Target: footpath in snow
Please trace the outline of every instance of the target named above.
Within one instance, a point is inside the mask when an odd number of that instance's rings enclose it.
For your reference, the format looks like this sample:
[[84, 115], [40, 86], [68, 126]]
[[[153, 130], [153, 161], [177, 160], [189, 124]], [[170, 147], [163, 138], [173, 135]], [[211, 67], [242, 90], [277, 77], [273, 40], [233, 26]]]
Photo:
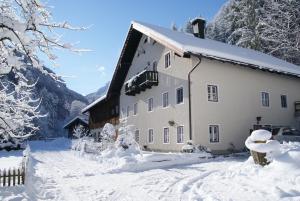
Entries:
[[[194, 157], [185, 160], [180, 154], [159, 154], [155, 158], [155, 153], [146, 152], [144, 166], [129, 170], [127, 166], [119, 161], [105, 163], [90, 155], [82, 156], [77, 152], [70, 150], [68, 141], [60, 140], [50, 142], [40, 142], [31, 144], [32, 155], [29, 166], [30, 173], [25, 188], [20, 187], [8, 189], [0, 188], [0, 200], [6, 201], [11, 200], [66, 200], [70, 201], [85, 200], [91, 201], [106, 200], [143, 200], [147, 201], [156, 200], [207, 200], [234, 201], [261, 200], [266, 201], [285, 200], [300, 201], [300, 168], [298, 164], [290, 163], [286, 160], [295, 160], [300, 155], [300, 143], [285, 144], [284, 149], [289, 150], [288, 155], [263, 168], [253, 164], [252, 160], [247, 157], [230, 157], [226, 158], [220, 157], [209, 159], [200, 159], [196, 162]], [[181, 158], [181, 162], [176, 165], [174, 158]], [[162, 159], [155, 162], [149, 162], [156, 158]]]

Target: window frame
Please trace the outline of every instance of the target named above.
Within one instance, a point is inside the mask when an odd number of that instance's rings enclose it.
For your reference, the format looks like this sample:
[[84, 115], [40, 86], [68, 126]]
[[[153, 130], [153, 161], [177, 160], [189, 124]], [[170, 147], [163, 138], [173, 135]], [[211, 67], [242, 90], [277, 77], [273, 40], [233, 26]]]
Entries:
[[[281, 102], [280, 100], [281, 104], [281, 108], [283, 109], [287, 109], [288, 107], [288, 99], [286, 94], [281, 94], [280, 97]], [[282, 98], [284, 97], [284, 101], [285, 101], [284, 103]]]
[[[182, 125], [180, 125], [176, 127], [176, 144], [184, 144], [184, 126]], [[181, 128], [182, 128], [181, 138], [182, 140], [183, 141], [179, 142], [178, 138], [179, 140], [178, 135], [179, 137], [178, 129]]]
[[[175, 89], [175, 102], [177, 105], [184, 104], [184, 87], [182, 86], [178, 87]], [[177, 94], [179, 89], [182, 89], [182, 102], [178, 102], [177, 97], [178, 99], [178, 94]]]
[[[216, 124], [211, 124], [208, 126], [209, 142], [213, 144], [217, 143], [220, 143], [220, 126]], [[213, 140], [215, 139], [216, 132], [215, 134], [214, 128], [217, 128], [217, 141]], [[211, 128], [212, 128], [214, 132], [212, 133], [211, 132]], [[214, 138], [211, 138], [211, 135], [212, 134], [213, 134], [212, 137]]]
[[[147, 111], [149, 112], [153, 112], [154, 108], [154, 99], [152, 96], [151, 98], [148, 98], [147, 103]], [[150, 106], [150, 99], [152, 100], [151, 109], [152, 110], [149, 110]]]
[[[165, 92], [163, 92], [162, 95], [162, 108], [165, 108], [169, 107], [170, 103], [169, 105], [169, 92], [167, 91]], [[167, 104], [165, 107], [164, 102], [164, 98], [165, 96], [163, 95], [167, 94]]]
[[[153, 60], [152, 63], [152, 70], [157, 72], [158, 70], [157, 71], [158, 65], [158, 64], [157, 60]], [[154, 66], [155, 63], [155, 68]]]
[[[141, 142], [140, 141], [140, 133], [139, 129], [136, 129], [135, 132], [135, 138], [134, 138], [137, 143]], [[138, 141], [137, 139], [138, 137]]]
[[[261, 98], [261, 103], [262, 107], [267, 108], [271, 107], [270, 106], [270, 96], [269, 92], [263, 91], [261, 91], [261, 96], [260, 94]], [[264, 95], [268, 95], [266, 96], [264, 98]], [[267, 99], [265, 98], [268, 97]], [[266, 101], [268, 102], [265, 102]], [[266, 103], [268, 104], [265, 104]]]
[[[171, 51], [167, 51], [166, 53], [165, 51], [164, 58], [164, 68], [167, 69], [171, 67]], [[167, 55], [169, 55], [169, 59], [167, 63]]]
[[129, 117], [130, 115], [130, 108], [129, 104], [126, 108], [126, 117]]
[[[207, 94], [207, 100], [210, 102], [219, 102], [219, 91], [218, 87], [219, 89], [218, 85], [214, 84], [207, 84], [206, 90]], [[214, 87], [216, 89], [216, 93], [215, 94], [217, 95], [214, 95], [213, 91]]]
[[[148, 128], [148, 137], [147, 138], [148, 144], [154, 144], [154, 129], [152, 128]], [[150, 143], [150, 131], [152, 131], [152, 140]]]
[[133, 106], [133, 116], [136, 116], [138, 113], [138, 103], [134, 103]]
[[[164, 127], [163, 130], [163, 144], [170, 144], [170, 131], [169, 127]], [[167, 134], [168, 138], [167, 137], [168, 141], [166, 143], [165, 139], [165, 130], [169, 131], [168, 132]]]

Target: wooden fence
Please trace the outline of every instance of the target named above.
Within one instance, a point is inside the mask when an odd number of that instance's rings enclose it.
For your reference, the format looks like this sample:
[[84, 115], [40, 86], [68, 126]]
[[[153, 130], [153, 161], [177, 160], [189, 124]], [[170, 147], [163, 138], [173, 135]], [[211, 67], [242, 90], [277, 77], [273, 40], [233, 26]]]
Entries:
[[22, 163], [20, 167], [18, 168], [0, 170], [0, 187], [8, 186], [12, 186], [21, 185], [25, 184], [25, 179], [27, 164], [27, 157], [24, 157], [22, 161]]

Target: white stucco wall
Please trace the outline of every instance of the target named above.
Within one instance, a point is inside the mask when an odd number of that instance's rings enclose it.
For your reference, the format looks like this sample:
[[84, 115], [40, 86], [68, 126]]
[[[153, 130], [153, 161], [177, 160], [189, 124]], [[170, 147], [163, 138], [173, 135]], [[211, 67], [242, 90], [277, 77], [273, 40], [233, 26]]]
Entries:
[[[123, 109], [126, 114], [126, 106], [130, 105], [130, 114], [127, 119], [129, 124], [135, 125], [138, 130], [139, 128], [140, 136], [140, 146], [147, 145], [149, 149], [162, 150], [180, 150], [183, 144], [177, 144], [176, 141], [177, 126], [180, 125], [184, 126], [184, 141], [188, 140], [189, 131], [188, 128], [188, 98], [187, 100], [188, 92], [187, 73], [191, 67], [191, 60], [189, 59], [176, 56], [171, 51], [171, 66], [165, 70], [164, 63], [164, 54], [170, 50], [157, 43], [154, 44], [144, 43], [145, 35], [142, 39], [137, 52], [143, 52], [144, 49], [146, 54], [140, 53], [140, 56], [135, 55], [132, 65], [125, 80], [126, 81], [139, 72], [141, 72], [146, 67], [148, 62], [152, 64], [153, 60], [158, 62], [157, 69], [159, 73], [159, 85], [140, 93], [135, 96], [128, 96], [124, 94], [124, 85], [121, 91], [120, 104], [121, 114]], [[184, 104], [176, 104], [176, 89], [179, 87], [183, 87], [184, 97]], [[170, 137], [170, 144], [163, 144], [163, 127], [169, 127]], [[167, 92], [169, 93], [169, 107], [165, 108], [162, 108], [162, 93]], [[154, 129], [154, 144], [148, 144], [148, 129]], [[153, 98], [154, 102], [154, 108], [153, 112], [148, 112], [148, 98]], [[133, 107], [134, 103], [138, 103], [138, 114], [133, 117]], [[167, 122], [171, 120], [175, 121], [175, 126], [171, 127]]]
[[[244, 142], [249, 133], [249, 131], [256, 122], [256, 117], [262, 117], [261, 124], [265, 125], [284, 126], [296, 126], [296, 120], [294, 116], [294, 102], [300, 100], [300, 79], [296, 78], [263, 71], [220, 62], [213, 60], [202, 59], [202, 63], [193, 73], [191, 78], [192, 82], [191, 86], [192, 96], [192, 122], [194, 141], [215, 150], [225, 150], [230, 148], [230, 143], [233, 143], [236, 149], [240, 149], [244, 147]], [[220, 143], [209, 143], [209, 124], [214, 125], [219, 125], [220, 133]], [[208, 102], [207, 88], [207, 84], [218, 85], [218, 102]], [[261, 101], [261, 92], [269, 92], [270, 107], [263, 107]], [[287, 95], [288, 107], [283, 109], [281, 106], [281, 95]], [[195, 64], [197, 60], [193, 59]]]
[[[207, 59], [202, 59], [201, 63], [192, 74], [191, 79], [192, 125], [193, 138], [194, 142], [208, 147], [213, 150], [227, 150], [233, 144], [236, 149], [243, 149], [245, 138], [249, 135], [249, 131], [256, 122], [256, 117], [261, 115], [262, 119], [261, 124], [272, 125], [296, 126], [294, 114], [294, 101], [300, 101], [300, 79], [252, 69], [240, 66]], [[136, 74], [140, 72], [150, 63], [154, 61], [158, 62], [157, 69], [159, 73], [159, 85], [140, 93], [135, 96], [125, 96], [124, 85], [121, 90], [120, 102], [121, 118], [125, 116], [127, 106], [130, 106], [130, 113], [126, 123], [133, 125], [139, 130], [140, 136], [140, 144], [154, 150], [169, 151], [180, 151], [183, 145], [189, 138], [188, 78], [188, 73], [197, 63], [198, 59], [194, 57], [188, 58], [184, 58], [177, 56], [172, 52], [171, 57], [171, 67], [165, 69], [164, 64], [164, 54], [170, 50], [157, 43], [143, 43], [146, 38], [144, 35], [140, 43], [137, 51], [125, 80], [126, 81]], [[209, 125], [219, 125], [220, 139], [219, 143], [209, 143]], [[207, 96], [207, 84], [218, 85], [218, 102], [209, 102]], [[176, 104], [176, 90], [179, 86], [184, 88], [184, 104]], [[270, 107], [266, 108], [261, 105], [261, 92], [268, 92], [270, 96]], [[177, 126], [184, 126], [184, 143], [180, 144], [176, 144], [177, 134]], [[163, 144], [163, 128], [169, 127], [170, 137], [170, 144]], [[162, 109], [162, 93], [169, 92], [169, 107]], [[287, 95], [288, 104], [288, 108], [281, 108], [280, 95]], [[148, 144], [148, 129], [154, 129], [154, 144]], [[147, 102], [149, 98], [154, 98], [154, 109], [151, 113], [147, 111], [148, 107]], [[133, 108], [135, 103], [138, 103], [138, 114], [134, 117]], [[171, 120], [175, 121], [175, 126], [170, 126], [167, 122]]]

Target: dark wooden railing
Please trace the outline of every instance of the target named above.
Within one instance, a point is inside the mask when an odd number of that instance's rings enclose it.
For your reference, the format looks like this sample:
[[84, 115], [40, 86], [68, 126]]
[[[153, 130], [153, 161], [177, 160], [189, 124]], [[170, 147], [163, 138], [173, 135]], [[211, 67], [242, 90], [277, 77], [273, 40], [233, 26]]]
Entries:
[[125, 83], [125, 94], [130, 96], [134, 96], [147, 89], [149, 89], [153, 86], [157, 86], [158, 84], [158, 72], [156, 71], [145, 71], [137, 75], [129, 82]]
[[25, 176], [27, 164], [27, 157], [24, 157], [22, 163], [20, 167], [6, 170], [7, 169], [1, 170], [0, 171], [0, 187], [21, 185], [25, 184]]

